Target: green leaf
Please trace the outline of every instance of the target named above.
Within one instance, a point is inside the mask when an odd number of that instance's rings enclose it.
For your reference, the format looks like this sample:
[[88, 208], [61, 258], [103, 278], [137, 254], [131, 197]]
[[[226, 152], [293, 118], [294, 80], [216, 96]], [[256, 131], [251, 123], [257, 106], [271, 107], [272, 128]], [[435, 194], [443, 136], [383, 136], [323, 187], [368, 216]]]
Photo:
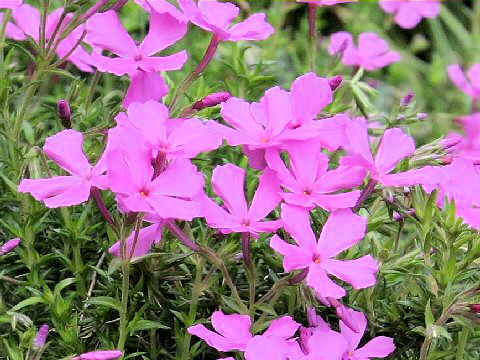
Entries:
[[117, 299], [110, 297], [104, 296], [100, 296], [98, 297], [94, 297], [87, 300], [86, 303], [89, 304], [103, 306], [116, 310], [121, 313], [121, 302]]
[[430, 299], [428, 299], [425, 309], [425, 313], [424, 311], [425, 317], [425, 323], [427, 328], [428, 328], [436, 321], [432, 312]]
[[128, 330], [130, 334], [131, 335], [132, 335], [139, 331], [155, 329], [163, 329], [168, 330], [171, 328], [158, 322], [149, 320], [142, 319], [140, 320], [135, 320], [130, 322], [128, 326]]
[[10, 309], [10, 312], [16, 312], [25, 307], [41, 303], [45, 303], [45, 300], [41, 297], [31, 297], [29, 298], [24, 300], [19, 303]]

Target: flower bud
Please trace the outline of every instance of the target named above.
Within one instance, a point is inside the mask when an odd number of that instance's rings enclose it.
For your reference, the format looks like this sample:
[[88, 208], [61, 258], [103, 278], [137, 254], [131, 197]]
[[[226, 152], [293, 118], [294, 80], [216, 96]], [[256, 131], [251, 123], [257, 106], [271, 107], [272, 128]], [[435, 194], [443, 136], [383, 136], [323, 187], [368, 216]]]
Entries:
[[344, 39], [344, 40], [341, 44], [338, 49], [335, 53], [334, 55], [339, 57], [343, 57], [343, 55], [345, 51], [349, 45], [350, 41], [348, 39]]
[[426, 113], [418, 113], [417, 115], [417, 119], [420, 120], [426, 120], [424, 119], [428, 118], [428, 114]]
[[469, 307], [470, 308], [470, 312], [475, 313], [480, 313], [480, 304], [470, 304]]
[[349, 309], [343, 305], [336, 307], [337, 316], [341, 319], [346, 326], [350, 328], [353, 332], [358, 333], [359, 333], [360, 329], [359, 326], [355, 320], [353, 316], [351, 316], [350, 311], [352, 311], [353, 310]]
[[412, 92], [408, 92], [402, 100], [401, 102], [401, 106], [406, 107], [409, 105], [415, 96], [416, 95]]
[[461, 135], [455, 134], [453, 134], [443, 139], [439, 142], [444, 150], [447, 150], [453, 147], [454, 147], [462, 142], [463, 138]]
[[44, 347], [46, 342], [49, 330], [49, 326], [47, 324], [43, 324], [38, 331], [36, 336], [34, 340], [34, 345], [33, 345], [35, 349], [39, 349]]
[[62, 124], [65, 128], [70, 129], [72, 124], [71, 121], [71, 110], [69, 104], [65, 99], [62, 99], [58, 101], [57, 106], [57, 113], [60, 119]]
[[17, 247], [21, 242], [21, 239], [17, 237], [8, 241], [2, 246], [0, 248], [0, 256], [5, 254], [11, 251]]
[[217, 105], [228, 100], [230, 97], [231, 99], [231, 94], [227, 92], [219, 92], [217, 93], [213, 93], [208, 95], [202, 99], [196, 102], [192, 107], [194, 109], [198, 111], [202, 110], [208, 107], [212, 107]]
[[313, 331], [309, 328], [304, 327], [302, 326], [299, 331], [300, 331], [300, 339], [299, 344], [302, 351], [306, 354], [308, 354], [310, 351], [308, 344], [308, 342], [313, 333]]
[[342, 84], [343, 80], [343, 76], [339, 75], [338, 75], [331, 78], [329, 78], [329, 84], [332, 91], [334, 91]]

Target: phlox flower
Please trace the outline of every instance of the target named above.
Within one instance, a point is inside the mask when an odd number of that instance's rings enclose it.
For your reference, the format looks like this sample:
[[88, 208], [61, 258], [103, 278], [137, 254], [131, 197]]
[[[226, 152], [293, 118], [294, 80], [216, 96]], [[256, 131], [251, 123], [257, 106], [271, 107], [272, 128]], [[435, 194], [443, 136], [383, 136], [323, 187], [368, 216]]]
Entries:
[[260, 178], [257, 190], [249, 208], [246, 201], [244, 189], [245, 183], [245, 170], [231, 164], [221, 166], [218, 166], [214, 169], [212, 177], [212, 183], [215, 193], [222, 198], [225, 209], [209, 198], [203, 195], [196, 199], [202, 204], [202, 213], [210, 227], [220, 229], [224, 233], [229, 233], [233, 232], [242, 233], [249, 233], [256, 237], [262, 232], [272, 232], [277, 230], [281, 225], [281, 221], [262, 221], [278, 205], [281, 200], [279, 193], [279, 185], [275, 175], [271, 170], [266, 169]]
[[47, 156], [70, 174], [70, 176], [58, 176], [50, 178], [38, 179], [28, 179], [22, 180], [18, 188], [18, 192], [29, 192], [37, 201], [43, 201], [47, 207], [53, 208], [76, 205], [86, 202], [89, 198], [92, 187], [96, 187], [101, 189], [105, 189], [105, 175], [101, 175], [104, 171], [100, 165], [92, 166], [89, 162], [82, 149], [83, 145], [83, 134], [75, 130], [64, 130], [48, 138], [45, 143], [43, 150]]
[[13, 250], [18, 246], [20, 245], [21, 241], [21, 239], [17, 237], [17, 238], [12, 239], [3, 244], [0, 248], [0, 256], [4, 255], [9, 252]]
[[461, 90], [467, 95], [471, 97], [475, 100], [480, 99], [480, 64], [475, 64], [465, 73], [463, 69], [457, 64], [453, 64], [447, 67], [448, 74], [452, 82]]
[[375, 275], [379, 267], [375, 260], [369, 255], [353, 260], [336, 260], [334, 257], [353, 246], [362, 240], [365, 234], [366, 226], [366, 219], [353, 213], [348, 209], [337, 210], [332, 212], [322, 230], [320, 237], [317, 241], [310, 225], [309, 212], [301, 208], [283, 204], [282, 209], [282, 218], [285, 230], [295, 239], [296, 245], [287, 243], [275, 234], [270, 241], [270, 247], [284, 256], [283, 265], [285, 272], [300, 269], [308, 269], [307, 279], [307, 285], [311, 286], [321, 297], [331, 297], [337, 299], [345, 296], [346, 290], [332, 281], [327, 274], [331, 274], [340, 279], [350, 284], [356, 289], [362, 289], [373, 285], [377, 282]]
[[14, 9], [22, 4], [22, 0], [0, 0], [0, 8]]
[[362, 67], [369, 71], [379, 69], [401, 60], [400, 53], [389, 50], [389, 44], [383, 39], [373, 32], [365, 32], [359, 35], [358, 40], [358, 46], [355, 46], [354, 40], [352, 34], [342, 31], [333, 34], [330, 39], [329, 53], [332, 55], [341, 54], [343, 65]]
[[277, 148], [267, 149], [266, 158], [269, 168], [275, 171], [282, 186], [287, 191], [280, 193], [286, 203], [310, 208], [318, 206], [330, 211], [340, 208], [351, 208], [355, 205], [360, 194], [358, 190], [350, 192], [338, 193], [338, 191], [347, 189], [361, 185], [365, 177], [365, 169], [360, 166], [341, 166], [334, 170], [327, 171], [329, 162], [328, 156], [323, 153], [321, 144], [316, 140], [290, 142], [285, 148], [290, 162], [290, 170], [281, 157], [281, 149]]
[[363, 166], [370, 171], [371, 180], [377, 181], [387, 186], [393, 183], [398, 174], [390, 174], [399, 162], [405, 158], [412, 155], [415, 151], [415, 144], [413, 138], [405, 134], [400, 128], [394, 128], [386, 130], [382, 138], [375, 157], [373, 157], [369, 140], [367, 122], [362, 118], [356, 118], [347, 122], [346, 128], [347, 142], [346, 148], [350, 156], [346, 156], [341, 159], [341, 164], [346, 165], [356, 165]]
[[[39, 9], [27, 4], [16, 7], [13, 11], [12, 16], [16, 25], [24, 33], [23, 36], [14, 28], [6, 32], [6, 35], [17, 40], [26, 40], [28, 36], [33, 39], [38, 44], [40, 40], [41, 15]], [[57, 55], [61, 58], [65, 57], [78, 42], [81, 38], [85, 28], [85, 24], [80, 24], [75, 30], [59, 43], [57, 50]], [[68, 60], [74, 64], [80, 70], [86, 72], [92, 72], [90, 54], [82, 47], [78, 45], [69, 56]], [[47, 15], [45, 33], [46, 42], [50, 41], [61, 17], [64, 8], [59, 8]], [[60, 31], [56, 34], [57, 38], [61, 32], [73, 18], [73, 14], [67, 14], [60, 27]]]
[[267, 148], [283, 146], [286, 142], [294, 140], [303, 140], [315, 138], [325, 147], [330, 150], [335, 150], [345, 142], [345, 117], [341, 115], [319, 120], [313, 120], [319, 112], [332, 102], [333, 96], [328, 79], [319, 77], [312, 73], [308, 73], [296, 79], [292, 85], [291, 92], [286, 91], [278, 87], [274, 87], [266, 91], [264, 96], [259, 103], [249, 103], [241, 99], [232, 97], [222, 104], [221, 113], [224, 119], [232, 128], [210, 120], [209, 125], [225, 139], [231, 146], [245, 145], [244, 150], [251, 157], [254, 167], [261, 168], [264, 164], [264, 155]]
[[[25, 40], [27, 38], [26, 37], [23, 31], [17, 26], [13, 23], [9, 21], [6, 25], [5, 34], [6, 37], [14, 40], [21, 41]], [[3, 23], [3, 18], [4, 14], [0, 12], [0, 23]]]
[[203, 188], [204, 181], [203, 176], [188, 159], [180, 158], [169, 163], [164, 171], [154, 177], [151, 152], [140, 144], [141, 139], [133, 138], [125, 130], [123, 143], [117, 147], [110, 148], [106, 158], [108, 186], [116, 194], [121, 208], [126, 211], [137, 212], [154, 213], [165, 219], [171, 218], [176, 219], [190, 220], [198, 215], [200, 208], [199, 204], [190, 200], [194, 196]]
[[315, 331], [307, 336], [304, 347], [303, 354], [292, 357], [292, 360], [343, 360], [343, 356], [347, 348], [347, 342], [341, 334], [328, 328], [321, 331]]
[[405, 29], [412, 29], [421, 22], [422, 18], [433, 18], [437, 16], [441, 9], [441, 0], [384, 0], [380, 1], [380, 5], [385, 12], [395, 14], [395, 22], [401, 27]]
[[131, 78], [131, 84], [124, 102], [125, 107], [134, 101], [159, 100], [168, 92], [168, 87], [158, 72], [176, 70], [182, 68], [187, 59], [187, 54], [185, 50], [166, 56], [153, 56], [157, 53], [167, 48], [185, 36], [187, 29], [187, 24], [166, 13], [152, 13], [150, 17], [149, 32], [140, 45], [137, 45], [135, 41], [124, 28], [116, 12], [111, 10], [106, 12], [93, 15], [86, 23], [87, 34], [85, 41], [94, 46], [113, 53], [116, 57], [107, 57], [95, 50], [92, 54], [92, 61], [99, 71], [112, 73], [118, 76], [128, 74]]
[[347, 348], [343, 356], [343, 360], [367, 360], [381, 358], [385, 358], [395, 350], [395, 346], [392, 338], [383, 336], [379, 336], [372, 339], [363, 346], [359, 348], [359, 344], [365, 332], [367, 325], [367, 320], [364, 314], [361, 312], [350, 309], [347, 310], [359, 326], [359, 331], [355, 332], [342, 321], [340, 321], [340, 331], [347, 342]]
[[286, 360], [293, 348], [292, 344], [296, 340], [290, 340], [294, 335], [298, 329], [300, 324], [296, 323], [290, 316], [284, 316], [272, 321], [267, 330], [261, 335], [252, 335], [251, 330], [252, 323], [249, 316], [236, 314], [226, 315], [222, 311], [217, 311], [212, 314], [211, 320], [212, 325], [216, 332], [210, 330], [203, 325], [196, 325], [188, 328], [189, 333], [198, 337], [205, 341], [209, 345], [222, 352], [239, 351], [245, 352], [245, 360]]
[[[211, 32], [221, 41], [262, 40], [266, 39], [274, 32], [274, 28], [265, 20], [266, 17], [264, 13], [257, 13], [252, 15], [246, 19], [232, 26], [232, 21], [239, 16], [239, 8], [232, 3], [213, 0], [200, 0], [196, 2], [193, 0], [179, 0], [180, 5], [186, 18], [194, 24], [207, 31]], [[150, 0], [149, 3], [153, 4], [155, 1]]]
[[132, 103], [128, 108], [127, 113], [121, 113], [116, 118], [117, 123], [122, 127], [129, 132], [131, 136], [140, 138], [145, 148], [152, 152], [153, 157], [162, 155], [168, 160], [175, 158], [192, 158], [203, 152], [214, 150], [218, 148], [222, 143], [222, 138], [199, 119], [194, 118], [184, 119], [169, 119], [169, 110], [164, 104], [153, 101], [148, 101], [144, 104], [138, 103]]
[[118, 350], [100, 350], [98, 351], [88, 352], [72, 358], [69, 360], [110, 360], [117, 359], [123, 356], [123, 352], [122, 352]]

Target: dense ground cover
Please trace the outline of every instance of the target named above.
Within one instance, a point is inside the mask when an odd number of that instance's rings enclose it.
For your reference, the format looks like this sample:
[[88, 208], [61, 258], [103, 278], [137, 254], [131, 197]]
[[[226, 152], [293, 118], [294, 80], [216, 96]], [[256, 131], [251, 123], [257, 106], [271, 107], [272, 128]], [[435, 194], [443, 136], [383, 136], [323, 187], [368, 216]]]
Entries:
[[237, 1], [235, 5], [211, 0], [167, 2], [163, 0], [111, 1], [0, 0], [0, 313], [0, 359], [243, 359], [365, 360], [370, 358], [407, 359], [480, 359], [478, 259], [480, 255], [479, 143], [480, 51], [480, 2], [438, 1], [313, 1]]

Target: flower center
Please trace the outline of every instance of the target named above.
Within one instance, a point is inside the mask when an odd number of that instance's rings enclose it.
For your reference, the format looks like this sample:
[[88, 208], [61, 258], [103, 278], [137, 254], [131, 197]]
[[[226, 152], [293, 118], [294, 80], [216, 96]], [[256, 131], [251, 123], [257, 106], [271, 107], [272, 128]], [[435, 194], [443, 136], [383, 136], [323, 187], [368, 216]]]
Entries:
[[321, 259], [320, 255], [314, 255], [313, 257], [313, 261], [315, 264], [319, 264], [321, 263]]
[[143, 197], [147, 197], [149, 194], [149, 190], [147, 189], [143, 189], [140, 191], [140, 195]]
[[141, 61], [143, 58], [144, 57], [140, 54], [136, 54], [138, 55], [135, 55], [134, 60], [137, 61]]
[[261, 141], [263, 143], [267, 143], [269, 140], [266, 138], [262, 138]]
[[243, 220], [242, 221], [242, 226], [247, 227], [250, 225], [250, 221], [249, 219], [245, 219]]
[[305, 196], [306, 195], [311, 195], [312, 191], [313, 190], [309, 188], [305, 188], [303, 192]]

